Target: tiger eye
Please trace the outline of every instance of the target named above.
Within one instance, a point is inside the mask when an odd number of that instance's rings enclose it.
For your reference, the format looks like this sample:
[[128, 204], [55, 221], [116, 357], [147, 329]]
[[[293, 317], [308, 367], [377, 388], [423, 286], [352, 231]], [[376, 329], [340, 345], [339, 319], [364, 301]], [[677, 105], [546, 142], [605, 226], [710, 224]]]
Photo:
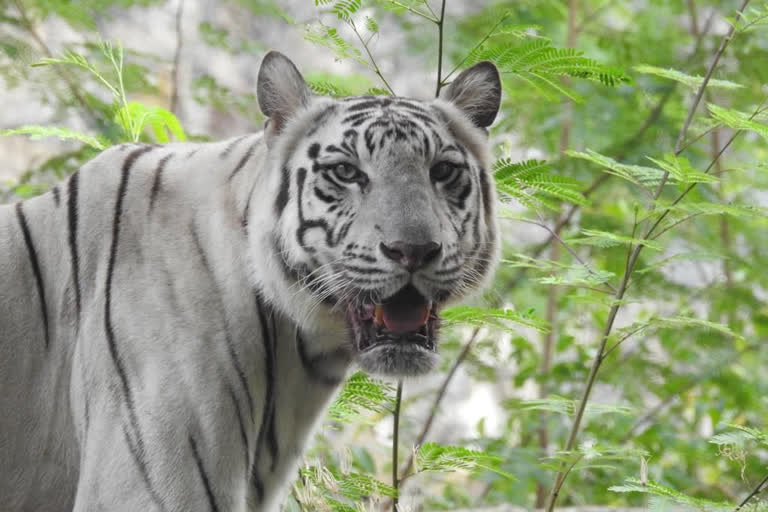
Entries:
[[430, 177], [433, 181], [437, 182], [441, 182], [446, 181], [451, 178], [456, 170], [456, 166], [451, 163], [446, 161], [442, 161], [433, 166], [430, 170]]
[[333, 172], [335, 176], [339, 179], [343, 181], [355, 181], [358, 176], [360, 172], [357, 168], [347, 163], [339, 163], [333, 167]]

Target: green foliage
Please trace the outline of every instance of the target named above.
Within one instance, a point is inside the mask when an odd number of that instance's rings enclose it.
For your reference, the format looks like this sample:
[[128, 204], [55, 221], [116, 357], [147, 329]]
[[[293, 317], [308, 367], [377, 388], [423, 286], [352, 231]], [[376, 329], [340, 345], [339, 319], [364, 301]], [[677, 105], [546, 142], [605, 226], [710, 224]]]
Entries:
[[106, 146], [104, 142], [95, 137], [63, 128], [44, 126], [31, 126], [23, 126], [15, 129], [1, 130], [0, 136], [25, 135], [29, 135], [32, 139], [36, 139], [48, 137], [54, 137], [65, 140], [76, 140], [96, 149], [103, 150]]
[[503, 461], [502, 457], [486, 453], [478, 450], [474, 450], [459, 446], [442, 445], [430, 442], [418, 447], [415, 456], [414, 469], [415, 473], [428, 472], [445, 472], [462, 471], [475, 472], [490, 471], [507, 479], [513, 479], [512, 475], [498, 468], [499, 464]]
[[339, 421], [348, 421], [359, 416], [361, 411], [365, 410], [379, 413], [393, 410], [394, 397], [392, 386], [384, 382], [373, 379], [363, 372], [357, 372], [346, 380], [343, 388], [335, 401], [331, 406], [328, 413], [330, 418]]
[[[302, 71], [315, 94], [339, 97], [362, 94], [386, 94], [408, 74], [430, 94], [474, 62], [488, 58], [501, 69], [504, 91], [500, 114], [490, 132], [505, 254], [491, 292], [469, 304], [443, 310], [440, 369], [433, 377], [405, 384], [399, 431], [401, 494], [425, 509], [473, 508], [506, 503], [532, 508], [549, 491], [558, 471], [569, 471], [557, 505], [632, 506], [660, 510], [671, 505], [700, 510], [733, 510], [765, 475], [768, 347], [766, 216], [768, 113], [766, 106], [768, 3], [754, 1], [743, 14], [734, 13], [734, 4], [655, 0], [628, 2], [542, 0], [461, 2], [448, 0], [440, 52], [437, 42], [441, 3], [421, 0], [316, 0], [294, 12], [272, 0], [231, 0], [215, 7], [224, 15], [196, 20], [196, 34], [209, 47], [256, 64], [267, 43], [241, 30], [267, 21], [287, 37], [301, 37], [354, 71], [330, 72], [324, 61]], [[50, 123], [40, 127], [24, 121], [0, 135], [64, 139], [61, 152], [32, 159], [23, 173], [0, 184], [0, 201], [26, 199], [44, 192], [102, 149], [119, 142], [185, 140], [189, 128], [166, 109], [168, 57], [100, 41], [95, 25], [121, 18], [128, 7], [141, 16], [150, 1], [88, 0], [80, 2], [22, 1], [0, 3], [0, 79], [7, 90], [22, 91], [53, 112]], [[309, 452], [286, 510], [381, 510], [396, 493], [391, 484], [393, 385], [356, 372], [346, 380]], [[253, 90], [238, 91], [212, 68], [197, 71], [186, 94], [208, 113], [245, 120], [256, 129], [263, 120]], [[674, 154], [680, 130], [722, 38], [723, 21], [736, 29], [712, 76], [678, 154]], [[73, 28], [81, 41], [49, 54], [40, 43], [59, 22]], [[564, 450], [594, 361], [602, 361], [573, 446]], [[741, 510], [766, 510], [764, 492]], [[620, 308], [599, 352], [614, 307]], [[219, 139], [220, 133], [202, 133], [196, 138]], [[435, 420], [422, 443], [427, 417]], [[436, 77], [438, 55], [442, 55], [442, 76]], [[405, 475], [403, 457], [415, 462]], [[628, 264], [637, 249], [635, 268]]]
[[549, 40], [540, 38], [518, 45], [512, 45], [510, 40], [497, 41], [491, 37], [487, 42], [475, 48], [468, 56], [467, 63], [473, 63], [488, 60], [496, 64], [501, 73], [514, 75], [539, 92], [546, 98], [554, 100], [564, 96], [576, 101], [583, 101], [579, 95], [557, 79], [563, 76], [593, 80], [608, 86], [615, 86], [622, 83], [630, 83], [629, 77], [619, 70], [599, 63], [592, 59], [585, 57], [582, 52], [574, 49], [553, 47]]

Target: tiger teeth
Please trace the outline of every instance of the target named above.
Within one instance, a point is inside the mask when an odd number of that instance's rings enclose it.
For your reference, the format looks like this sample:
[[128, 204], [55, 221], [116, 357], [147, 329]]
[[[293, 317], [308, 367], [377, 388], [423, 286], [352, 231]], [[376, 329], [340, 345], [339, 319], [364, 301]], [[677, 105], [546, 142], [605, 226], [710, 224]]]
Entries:
[[374, 324], [378, 326], [383, 324], [383, 309], [382, 305], [378, 304], [375, 305], [374, 314]]

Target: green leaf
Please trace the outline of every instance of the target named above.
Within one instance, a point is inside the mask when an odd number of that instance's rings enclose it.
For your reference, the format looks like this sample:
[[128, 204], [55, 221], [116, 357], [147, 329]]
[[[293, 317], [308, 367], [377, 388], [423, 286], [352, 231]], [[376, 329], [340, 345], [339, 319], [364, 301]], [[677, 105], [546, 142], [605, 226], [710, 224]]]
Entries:
[[441, 319], [445, 325], [458, 324], [462, 324], [480, 327], [492, 327], [506, 331], [517, 332], [508, 325], [509, 322], [529, 327], [541, 332], [548, 332], [549, 327], [546, 322], [530, 315], [517, 312], [511, 309], [481, 308], [466, 306], [458, 306], [441, 311]]
[[496, 161], [493, 166], [494, 179], [497, 185], [497, 190], [508, 195], [529, 207], [549, 206], [545, 202], [548, 197], [580, 205], [585, 206], [588, 202], [580, 191], [582, 186], [580, 182], [571, 178], [560, 176], [554, 174], [549, 163], [539, 160], [531, 160], [520, 162], [513, 162], [509, 159], [503, 158]]
[[[573, 416], [579, 404], [579, 400], [573, 400], [558, 396], [553, 396], [542, 399], [523, 400], [518, 402], [510, 401], [508, 405], [512, 408], [523, 410], [542, 410], [568, 416]], [[588, 402], [585, 409], [585, 416], [592, 417], [608, 414], [631, 415], [634, 411], [630, 407]]]
[[692, 497], [651, 480], [643, 482], [637, 479], [632, 478], [627, 480], [625, 484], [609, 487], [609, 491], [620, 493], [626, 493], [637, 492], [654, 495], [670, 501], [678, 505], [693, 508], [697, 510], [715, 512], [733, 512], [734, 506], [730, 504], [722, 502], [718, 502]]
[[13, 129], [0, 130], [0, 136], [24, 135], [28, 135], [33, 139], [38, 139], [46, 137], [55, 137], [64, 140], [76, 140], [101, 151], [106, 148], [106, 143], [93, 136], [63, 128], [35, 125], [27, 125]]
[[361, 372], [357, 372], [348, 378], [338, 396], [330, 408], [328, 413], [330, 418], [342, 422], [347, 422], [358, 417], [363, 410], [381, 413], [393, 410], [394, 401], [393, 388], [390, 384], [372, 378]]
[[654, 186], [659, 184], [664, 173], [659, 169], [651, 167], [623, 164], [609, 157], [588, 149], [586, 152], [571, 151], [567, 151], [566, 154], [571, 157], [586, 160], [601, 166], [605, 172], [646, 188]]
[[[638, 65], [633, 68], [640, 73], [652, 75], [672, 80], [677, 82], [691, 89], [696, 90], [700, 87], [705, 77], [699, 76], [689, 75], [674, 69], [665, 69], [648, 65]], [[743, 85], [730, 81], [711, 78], [708, 82], [707, 87], [711, 89], [718, 88], [730, 90], [743, 88]]]
[[326, 25], [318, 21], [315, 25], [307, 25], [304, 34], [304, 38], [308, 41], [317, 45], [325, 47], [333, 51], [338, 59], [343, 60], [353, 59], [369, 68], [369, 62], [364, 58], [359, 50], [339, 35], [337, 29]]
[[760, 123], [754, 120], [751, 115], [736, 110], [723, 108], [713, 104], [708, 104], [708, 108], [712, 117], [727, 126], [736, 130], [752, 131], [764, 138], [768, 140], [768, 125]]
[[166, 143], [170, 141], [169, 132], [175, 136], [178, 141], [186, 141], [186, 135], [180, 123], [173, 113], [162, 108], [149, 106], [138, 102], [129, 102], [124, 106], [118, 108], [115, 115], [115, 120], [130, 136], [133, 143], [138, 141], [146, 126], [151, 128], [157, 142]]
[[662, 245], [655, 241], [631, 237], [608, 232], [599, 230], [583, 229], [581, 232], [584, 236], [576, 238], [570, 238], [568, 242], [575, 245], [589, 245], [604, 248], [608, 248], [623, 245], [642, 245], [649, 249], [659, 251], [663, 249]]
[[490, 471], [513, 481], [514, 477], [510, 474], [501, 470], [498, 466], [504, 458], [481, 451], [458, 446], [441, 445], [433, 442], [428, 442], [417, 448], [414, 460], [414, 473], [429, 472], [451, 472], [459, 470], [473, 472]]
[[651, 157], [645, 157], [653, 162], [663, 170], [668, 172], [670, 177], [675, 181], [682, 183], [713, 183], [719, 181], [716, 177], [694, 170], [690, 164], [687, 158], [681, 157], [677, 157], [673, 154], [666, 154], [663, 160], [656, 159]]

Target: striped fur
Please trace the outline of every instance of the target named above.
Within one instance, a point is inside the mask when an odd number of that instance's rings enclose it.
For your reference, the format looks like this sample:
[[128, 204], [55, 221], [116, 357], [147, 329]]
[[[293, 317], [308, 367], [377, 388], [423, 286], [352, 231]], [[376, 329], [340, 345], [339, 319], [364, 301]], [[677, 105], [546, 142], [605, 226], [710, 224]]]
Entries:
[[[374, 372], [377, 365], [356, 353], [342, 309], [349, 294], [385, 298], [409, 279], [426, 295], [441, 303], [478, 287], [492, 270], [497, 248], [485, 134], [453, 98], [425, 102], [396, 98], [356, 98], [341, 100], [311, 97], [289, 70], [272, 69], [272, 80], [258, 96], [271, 120], [264, 132], [210, 144], [124, 145], [107, 150], [45, 196], [0, 208], [0, 477], [0, 511], [277, 511], [312, 429], [355, 359]], [[408, 277], [377, 253], [377, 238], [409, 233], [440, 238], [444, 251], [438, 263]], [[446, 182], [430, 182], [430, 164], [449, 157], [458, 169]], [[345, 183], [327, 164], [342, 158], [366, 172]]]

